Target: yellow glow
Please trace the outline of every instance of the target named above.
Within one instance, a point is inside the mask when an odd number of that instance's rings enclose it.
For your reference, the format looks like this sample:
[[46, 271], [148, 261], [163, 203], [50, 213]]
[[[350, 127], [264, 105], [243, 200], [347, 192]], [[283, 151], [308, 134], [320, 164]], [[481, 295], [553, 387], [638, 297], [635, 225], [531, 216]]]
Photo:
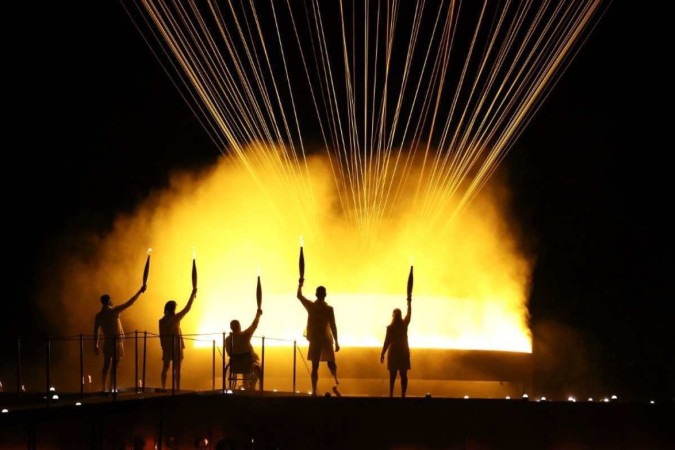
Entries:
[[[114, 305], [126, 301], [137, 289], [145, 258], [144, 243], [153, 242], [153, 283], [130, 310], [122, 314], [125, 330], [144, 330], [156, 334], [165, 301], [177, 300], [179, 310], [185, 305], [191, 290], [191, 266], [199, 247], [199, 291], [192, 310], [183, 321], [182, 330], [195, 345], [210, 345], [213, 338], [220, 342], [232, 319], [239, 319], [245, 328], [255, 317], [257, 276], [261, 273], [263, 315], [256, 335], [266, 336], [266, 345], [290, 345], [302, 336], [307, 314], [295, 296], [299, 274], [299, 235], [305, 259], [304, 295], [313, 299], [316, 286], [327, 286], [327, 302], [335, 307], [340, 345], [353, 347], [380, 347], [394, 307], [405, 311], [407, 277], [415, 254], [415, 275], [409, 336], [412, 347], [493, 350], [532, 352], [527, 307], [531, 263], [521, 252], [505, 217], [504, 189], [489, 186], [462, 214], [450, 222], [418, 222], [414, 198], [398, 200], [397, 214], [381, 217], [365, 235], [341, 214], [329, 166], [321, 159], [308, 159], [308, 167], [291, 174], [291, 179], [275, 170], [257, 169], [257, 180], [235, 163], [223, 157], [220, 164], [201, 174], [175, 174], [170, 187], [151, 196], [130, 215], [119, 217], [108, 236], [83, 239], [89, 247], [83, 254], [64, 253], [58, 271], [50, 274], [62, 288], [47, 287], [45, 296], [60, 324], [76, 333], [90, 331], [101, 293], [111, 293]], [[54, 305], [54, 297], [65, 299], [60, 305]]]

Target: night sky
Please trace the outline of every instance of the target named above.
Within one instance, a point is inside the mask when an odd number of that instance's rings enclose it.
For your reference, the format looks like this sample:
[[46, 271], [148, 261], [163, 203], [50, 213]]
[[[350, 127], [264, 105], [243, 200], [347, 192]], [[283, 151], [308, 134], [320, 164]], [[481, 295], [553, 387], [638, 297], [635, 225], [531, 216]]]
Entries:
[[[531, 324], [534, 335], [535, 360], [558, 355], [558, 362], [534, 369], [540, 384], [583, 384], [588, 373], [608, 391], [627, 396], [671, 398], [675, 395], [675, 354], [672, 223], [670, 123], [670, 82], [666, 76], [670, 48], [658, 23], [665, 13], [637, 10], [628, 3], [615, 1], [502, 164], [513, 191], [514, 209], [529, 248], [538, 256], [530, 299]], [[5, 83], [5, 174], [3, 180], [8, 247], [1, 349], [4, 365], [17, 336], [54, 333], [32, 305], [36, 283], [53, 261], [53, 242], [84, 230], [104, 232], [118, 213], [131, 210], [154, 189], [165, 185], [173, 168], [196, 168], [216, 162], [220, 153], [180, 96], [118, 2], [95, 2], [83, 5], [53, 6], [16, 14], [26, 28], [8, 41], [9, 69]], [[593, 367], [575, 367], [575, 353], [584, 353]]]

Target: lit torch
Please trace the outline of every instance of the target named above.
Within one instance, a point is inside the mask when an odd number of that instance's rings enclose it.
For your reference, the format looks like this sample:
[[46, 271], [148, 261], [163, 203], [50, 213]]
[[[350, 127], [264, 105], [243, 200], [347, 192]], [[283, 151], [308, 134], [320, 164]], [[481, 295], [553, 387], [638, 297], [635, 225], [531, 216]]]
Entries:
[[413, 265], [411, 264], [410, 270], [407, 283], [407, 299], [411, 299], [412, 292], [413, 288]]
[[144, 269], [143, 276], [143, 286], [146, 286], [149, 274], [150, 262], [150, 257], [152, 250], [150, 247], [147, 252], [147, 257]]
[[193, 249], [193, 254], [192, 275], [192, 285], [194, 290], [197, 286], [197, 278], [196, 257], [196, 251], [194, 247]]
[[303, 239], [301, 235], [300, 238], [300, 246], [299, 265], [299, 269], [300, 281], [301, 285], [304, 280], [305, 265], [303, 249]]

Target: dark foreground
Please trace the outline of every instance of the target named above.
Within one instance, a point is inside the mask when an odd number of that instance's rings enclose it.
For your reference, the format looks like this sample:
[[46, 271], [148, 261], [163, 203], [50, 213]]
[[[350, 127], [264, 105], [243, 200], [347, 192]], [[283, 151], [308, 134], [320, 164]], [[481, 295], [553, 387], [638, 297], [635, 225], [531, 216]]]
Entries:
[[[236, 392], [230, 395], [217, 392], [147, 394], [123, 393], [115, 397], [94, 395], [84, 398], [64, 398], [48, 403], [35, 399], [22, 402], [0, 416], [0, 449], [37, 449], [210, 449], [387, 449], [391, 450], [504, 449], [674, 449], [673, 430], [673, 403], [575, 402], [532, 401], [499, 399], [349, 397], [311, 397], [304, 394], [256, 393]], [[4, 398], [4, 404], [12, 404], [12, 399]]]

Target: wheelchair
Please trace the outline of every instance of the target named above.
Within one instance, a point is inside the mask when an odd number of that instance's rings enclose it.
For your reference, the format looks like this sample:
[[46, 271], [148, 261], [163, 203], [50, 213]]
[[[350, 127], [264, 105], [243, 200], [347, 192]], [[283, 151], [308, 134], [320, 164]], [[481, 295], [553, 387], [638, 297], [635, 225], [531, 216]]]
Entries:
[[262, 385], [261, 381], [262, 375], [262, 371], [260, 365], [255, 361], [251, 359], [250, 355], [247, 354], [242, 356], [235, 355], [231, 356], [225, 368], [226, 376], [226, 384], [228, 389], [233, 390], [241, 390], [252, 391], [257, 389], [262, 391]]

